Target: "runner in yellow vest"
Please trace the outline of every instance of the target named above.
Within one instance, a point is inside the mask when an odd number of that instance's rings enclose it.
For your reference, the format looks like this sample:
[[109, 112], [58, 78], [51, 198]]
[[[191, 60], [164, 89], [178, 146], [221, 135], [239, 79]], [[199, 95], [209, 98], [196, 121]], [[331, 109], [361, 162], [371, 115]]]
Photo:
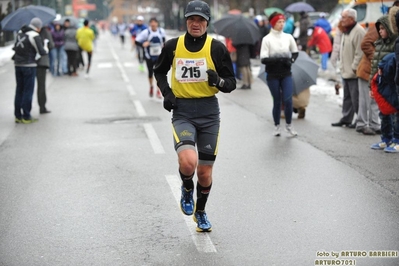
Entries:
[[94, 32], [93, 31], [89, 26], [89, 22], [90, 21], [86, 20], [84, 22], [84, 26], [77, 30], [76, 37], [79, 46], [82, 50], [87, 52], [88, 56], [88, 61], [86, 73], [86, 77], [88, 77], [88, 74], [90, 69], [92, 56], [93, 46], [93, 42], [95, 38]]
[[[184, 35], [167, 41], [159, 57], [154, 69], [155, 77], [164, 97], [164, 108], [169, 111], [173, 110], [172, 120], [175, 149], [178, 155], [179, 171], [182, 181], [182, 195], [180, 205], [182, 212], [187, 215], [194, 215], [193, 219], [197, 222], [197, 232], [208, 232], [213, 229], [205, 211], [205, 207], [212, 184], [212, 169], [218, 150], [220, 115], [218, 100], [215, 95], [220, 91], [228, 93], [236, 89], [236, 82], [233, 68], [229, 53], [225, 45], [207, 35], [207, 27], [211, 18], [209, 5], [202, 1], [192, 1], [187, 4], [185, 14], [187, 31]], [[193, 177], [196, 170], [198, 179], [196, 188], [197, 200], [195, 205], [193, 198], [194, 186]], [[172, 66], [172, 73], [171, 88], [168, 82], [167, 74]]]

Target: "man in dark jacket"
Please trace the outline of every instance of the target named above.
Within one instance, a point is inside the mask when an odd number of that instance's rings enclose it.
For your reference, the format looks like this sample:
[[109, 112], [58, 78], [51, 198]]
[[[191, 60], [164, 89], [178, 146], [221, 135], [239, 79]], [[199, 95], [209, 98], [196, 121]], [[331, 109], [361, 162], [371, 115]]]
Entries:
[[13, 49], [15, 53], [13, 57], [15, 68], [16, 82], [17, 82], [15, 99], [14, 103], [15, 107], [15, 122], [20, 123], [29, 124], [38, 120], [31, 117], [32, 100], [37, 66], [36, 60], [45, 55], [48, 54], [48, 49], [43, 46], [43, 41], [38, 33], [42, 27], [42, 21], [38, 18], [33, 18], [28, 26], [24, 25], [18, 33], [15, 44]]
[[308, 32], [308, 28], [311, 26], [311, 22], [309, 17], [307, 13], [305, 12], [300, 12], [299, 28], [300, 28], [298, 40], [298, 44], [300, 45], [300, 50], [307, 52]]
[[[164, 97], [164, 108], [169, 111], [173, 110], [172, 120], [175, 149], [178, 155], [179, 171], [182, 182], [180, 208], [185, 215], [193, 215], [194, 220], [197, 224], [197, 232], [208, 232], [213, 229], [205, 211], [205, 207], [212, 185], [212, 171], [218, 150], [220, 115], [218, 100], [215, 95], [220, 91], [226, 93], [233, 91], [236, 87], [236, 81], [230, 55], [225, 45], [219, 41], [209, 36], [206, 31], [210, 21], [210, 6], [205, 2], [196, 0], [188, 3], [185, 13], [187, 32], [179, 37], [167, 41], [155, 65], [154, 72], [157, 83]], [[198, 180], [196, 188], [197, 194], [197, 200], [194, 209], [194, 185], [193, 178], [196, 170]], [[171, 68], [171, 87], [168, 81], [167, 74]]]
[[[45, 107], [47, 99], [46, 94], [46, 73], [49, 68], [49, 54], [40, 57], [37, 63], [37, 70], [36, 74], [37, 80], [37, 96], [38, 102], [40, 109], [40, 114], [46, 114], [51, 112]], [[47, 27], [42, 27], [39, 34], [42, 39], [43, 43], [43, 47], [47, 47], [49, 51], [54, 48], [54, 44], [51, 33]]]

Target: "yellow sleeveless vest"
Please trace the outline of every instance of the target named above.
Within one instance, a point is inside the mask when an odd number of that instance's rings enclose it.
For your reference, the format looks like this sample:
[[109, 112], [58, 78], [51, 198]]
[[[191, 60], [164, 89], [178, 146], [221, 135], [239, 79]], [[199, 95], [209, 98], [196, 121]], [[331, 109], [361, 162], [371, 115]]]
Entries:
[[211, 45], [212, 37], [208, 36], [202, 49], [197, 52], [189, 52], [184, 45], [184, 35], [179, 37], [176, 48], [174, 59], [172, 65], [172, 75], [171, 79], [173, 93], [178, 98], [201, 98], [214, 96], [219, 90], [215, 87], [210, 87], [208, 84], [208, 76], [206, 72], [209, 69], [216, 70], [211, 57]]

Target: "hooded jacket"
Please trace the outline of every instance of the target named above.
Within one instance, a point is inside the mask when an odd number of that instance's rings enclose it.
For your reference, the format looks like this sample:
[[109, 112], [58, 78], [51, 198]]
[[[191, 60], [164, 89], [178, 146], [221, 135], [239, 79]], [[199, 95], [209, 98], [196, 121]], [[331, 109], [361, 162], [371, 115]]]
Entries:
[[[394, 52], [394, 48], [396, 37], [397, 39], [397, 34], [394, 34], [390, 26], [389, 19], [387, 15], [383, 15], [383, 16], [379, 18], [375, 24], [379, 37], [377, 41], [374, 42], [375, 49], [374, 53], [373, 58], [371, 61], [371, 68], [370, 81], [374, 76], [378, 69], [378, 63], [388, 54]], [[386, 30], [388, 34], [388, 37], [382, 40], [379, 30], [380, 25], [384, 25], [383, 26]]]
[[36, 54], [43, 56], [48, 53], [48, 49], [43, 47], [43, 43], [39, 33], [35, 31], [33, 25], [24, 25], [18, 33], [13, 49], [15, 52], [13, 58], [15, 66], [30, 67], [37, 67], [36, 58]]
[[381, 113], [385, 115], [389, 115], [398, 112], [399, 110], [398, 94], [396, 88], [394, 80], [396, 69], [396, 61], [394, 53], [389, 53], [379, 62], [378, 67], [383, 71], [381, 76], [376, 73], [373, 77], [371, 81], [371, 88], [373, 92], [373, 95], [377, 103]]
[[[389, 12], [389, 17], [391, 28], [392, 29], [394, 33], [398, 34], [399, 22], [399, 7], [394, 6], [394, 7], [391, 8]], [[394, 51], [396, 60], [396, 62], [399, 62], [399, 36], [395, 41], [394, 47]], [[395, 83], [398, 87], [399, 85], [399, 68], [396, 68], [395, 81]]]

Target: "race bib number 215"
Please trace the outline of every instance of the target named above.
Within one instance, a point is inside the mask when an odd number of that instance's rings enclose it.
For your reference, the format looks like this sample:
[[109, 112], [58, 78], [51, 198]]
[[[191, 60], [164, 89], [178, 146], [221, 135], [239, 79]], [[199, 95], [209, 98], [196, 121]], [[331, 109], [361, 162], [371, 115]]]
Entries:
[[183, 83], [200, 82], [207, 81], [207, 72], [206, 74], [207, 68], [206, 59], [204, 58], [191, 59], [183, 58], [176, 58], [176, 64], [175, 77], [179, 82]]

